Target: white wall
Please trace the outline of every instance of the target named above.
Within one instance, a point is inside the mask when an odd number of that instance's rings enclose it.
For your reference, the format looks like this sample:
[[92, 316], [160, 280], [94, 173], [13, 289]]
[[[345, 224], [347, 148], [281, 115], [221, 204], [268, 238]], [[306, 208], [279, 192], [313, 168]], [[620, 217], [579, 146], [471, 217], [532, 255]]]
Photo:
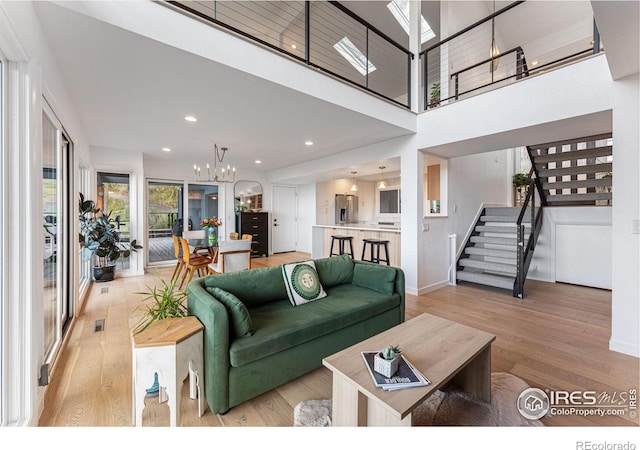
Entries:
[[[611, 289], [611, 224], [612, 208], [604, 206], [600, 207], [553, 207], [545, 208], [543, 212], [543, 223], [527, 278], [550, 282], [558, 281], [569, 282], [572, 277], [576, 284]], [[567, 234], [570, 240], [578, 236], [584, 238], [579, 247], [567, 247]], [[590, 276], [593, 271], [604, 273], [595, 279]], [[604, 241], [608, 243], [605, 255], [601, 245]], [[564, 268], [558, 265], [565, 264]]]
[[613, 126], [614, 149], [613, 170], [613, 205], [612, 215], [613, 259], [612, 334], [609, 347], [614, 350], [640, 356], [640, 276], [640, 234], [633, 233], [633, 220], [640, 220], [640, 183], [639, 179], [640, 167], [640, 117], [639, 102], [640, 96], [639, 79], [637, 75], [614, 82], [614, 101]]
[[482, 95], [458, 101], [445, 107], [432, 109], [418, 116], [419, 136], [419, 147], [429, 153], [447, 158], [486, 151], [496, 150], [597, 134], [611, 132], [611, 109], [613, 105], [612, 84], [605, 56], [601, 55], [586, 59], [563, 68], [552, 71], [541, 76], [532, 77]]

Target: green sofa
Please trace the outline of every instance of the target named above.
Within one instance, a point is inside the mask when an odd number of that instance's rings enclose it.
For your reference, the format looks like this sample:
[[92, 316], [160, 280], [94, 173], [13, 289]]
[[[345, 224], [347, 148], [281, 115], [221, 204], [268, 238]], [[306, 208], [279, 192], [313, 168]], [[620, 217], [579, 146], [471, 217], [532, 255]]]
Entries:
[[[327, 297], [294, 307], [288, 298], [281, 266], [277, 266], [203, 277], [191, 282], [188, 287], [188, 311], [204, 324], [204, 379], [206, 398], [213, 413], [225, 413], [232, 407], [257, 396], [321, 366], [323, 358], [403, 322], [405, 313], [404, 273], [398, 268], [351, 260], [347, 255], [314, 260], [319, 279]], [[229, 304], [229, 297], [236, 299], [236, 304]], [[253, 329], [248, 334], [247, 325]]]

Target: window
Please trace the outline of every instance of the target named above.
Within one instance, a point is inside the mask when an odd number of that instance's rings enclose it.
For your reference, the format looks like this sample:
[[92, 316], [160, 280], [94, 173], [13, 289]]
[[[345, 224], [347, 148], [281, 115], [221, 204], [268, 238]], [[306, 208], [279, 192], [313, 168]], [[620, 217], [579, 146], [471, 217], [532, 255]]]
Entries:
[[358, 48], [351, 41], [348, 37], [344, 37], [334, 45], [335, 49], [363, 76], [376, 70], [376, 68]]
[[[408, 0], [394, 0], [387, 5], [387, 7], [398, 22], [407, 34], [410, 34], [409, 11], [410, 8]], [[435, 37], [435, 34], [428, 23], [422, 15], [421, 18], [421, 42], [422, 44]]]
[[217, 185], [188, 184], [188, 209], [187, 213], [189, 230], [200, 230], [200, 224], [205, 217], [219, 217], [218, 214], [220, 201], [219, 196], [219, 190]]
[[392, 186], [378, 190], [378, 214], [382, 216], [387, 215], [397, 215], [401, 213], [401, 209], [400, 188], [397, 186]]

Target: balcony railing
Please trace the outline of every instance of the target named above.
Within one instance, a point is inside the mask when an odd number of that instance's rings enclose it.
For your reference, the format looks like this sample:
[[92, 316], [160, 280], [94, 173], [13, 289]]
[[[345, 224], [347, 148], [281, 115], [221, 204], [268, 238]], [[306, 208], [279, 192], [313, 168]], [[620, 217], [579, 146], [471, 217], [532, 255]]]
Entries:
[[[602, 51], [602, 46], [589, 2], [560, 2], [516, 1], [471, 25], [462, 29], [421, 52], [423, 106], [425, 110], [507, 85], [525, 77], [532, 76]], [[494, 41], [498, 51], [492, 50]], [[456, 7], [456, 2], [450, 2], [451, 7]]]
[[303, 63], [404, 107], [410, 109], [411, 75], [410, 67], [413, 54], [401, 45], [336, 1], [226, 1], [169, 1], [165, 2], [186, 12], [257, 42]]

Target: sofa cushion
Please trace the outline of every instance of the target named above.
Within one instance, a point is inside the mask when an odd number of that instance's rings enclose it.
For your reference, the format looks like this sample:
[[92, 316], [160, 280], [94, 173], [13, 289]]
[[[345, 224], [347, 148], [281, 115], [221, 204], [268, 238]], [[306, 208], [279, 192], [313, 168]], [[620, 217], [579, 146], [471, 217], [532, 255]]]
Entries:
[[394, 291], [395, 287], [396, 269], [392, 267], [373, 264], [357, 263], [354, 268], [354, 273], [352, 281], [353, 285], [372, 289], [382, 294], [391, 295]]
[[206, 288], [209, 293], [210, 293], [225, 305], [229, 315], [231, 324], [231, 329], [236, 337], [244, 337], [252, 335], [254, 331], [253, 323], [250, 315], [245, 305], [233, 294], [218, 287]]
[[280, 266], [273, 266], [271, 267], [261, 268], [244, 271], [221, 274], [206, 276], [204, 280], [205, 287], [219, 287], [224, 290], [233, 294], [243, 302], [249, 309], [277, 300], [285, 299], [287, 295]]
[[253, 335], [247, 338], [233, 340], [230, 349], [230, 362], [232, 366], [238, 367], [269, 356], [313, 339], [333, 332], [400, 306], [401, 299], [398, 294], [384, 295], [377, 292], [350, 284], [343, 284], [326, 289], [327, 297], [321, 301], [309, 302], [293, 309], [285, 296], [282, 300], [249, 309], [256, 330]]
[[324, 290], [319, 278], [314, 261], [310, 260], [299, 262], [282, 265], [283, 280], [286, 287], [289, 300], [293, 306], [298, 306], [313, 301], [325, 298], [327, 294]]
[[316, 259], [315, 261], [316, 269], [320, 278], [320, 281], [325, 288], [332, 287], [337, 285], [350, 283], [352, 282], [354, 267], [354, 263], [350, 256], [346, 254], [339, 255], [325, 258]]

